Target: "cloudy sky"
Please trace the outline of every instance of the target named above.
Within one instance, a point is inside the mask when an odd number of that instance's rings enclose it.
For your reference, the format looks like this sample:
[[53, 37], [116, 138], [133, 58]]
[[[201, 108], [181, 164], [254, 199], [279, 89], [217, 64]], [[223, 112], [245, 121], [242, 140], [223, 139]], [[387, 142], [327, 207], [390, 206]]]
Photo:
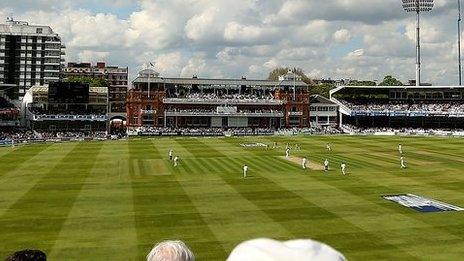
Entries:
[[[181, 76], [190, 77], [194, 74], [204, 77], [232, 77], [265, 78], [270, 70], [279, 66], [301, 67], [310, 76], [316, 78], [346, 78], [372, 80], [381, 80], [385, 74], [392, 74], [404, 81], [414, 78], [415, 62], [415, 16], [403, 12], [400, 0], [150, 0], [3, 0], [0, 6], [0, 17], [5, 18], [12, 15], [16, 20], [26, 20], [33, 24], [50, 25], [61, 36], [67, 48], [67, 61], [97, 62], [101, 60], [111, 64], [130, 67], [132, 77], [149, 61], [154, 61], [159, 72], [165, 76]], [[457, 84], [457, 0], [435, 0], [435, 10], [422, 16], [423, 81], [439, 84]]]

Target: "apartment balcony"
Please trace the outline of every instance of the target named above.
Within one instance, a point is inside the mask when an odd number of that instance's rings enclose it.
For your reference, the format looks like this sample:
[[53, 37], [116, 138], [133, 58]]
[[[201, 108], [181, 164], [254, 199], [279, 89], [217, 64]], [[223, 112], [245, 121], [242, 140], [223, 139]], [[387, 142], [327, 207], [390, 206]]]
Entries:
[[45, 53], [44, 58], [55, 58], [59, 59], [61, 56], [59, 53], [57, 54], [46, 54]]
[[62, 63], [58, 61], [56, 62], [44, 62], [43, 65], [48, 66], [46, 65], [53, 66], [60, 66], [61, 64]]
[[58, 47], [47, 46], [43, 49], [46, 51], [56, 51], [56, 52], [60, 51], [60, 48]]
[[44, 72], [47, 73], [58, 73], [61, 71], [58, 69], [44, 69]]
[[59, 80], [60, 79], [59, 76], [44, 76], [44, 78], [43, 76], [44, 80]]
[[45, 40], [44, 43], [47, 44], [54, 44], [61, 45], [62, 44], [61, 41], [53, 40]]

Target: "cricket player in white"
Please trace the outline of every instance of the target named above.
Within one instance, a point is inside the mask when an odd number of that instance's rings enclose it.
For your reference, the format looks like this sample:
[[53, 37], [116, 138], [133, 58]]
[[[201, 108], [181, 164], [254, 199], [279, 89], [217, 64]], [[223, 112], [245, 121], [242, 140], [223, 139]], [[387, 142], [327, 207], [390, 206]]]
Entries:
[[343, 175], [346, 175], [346, 165], [343, 161], [343, 163], [341, 163], [341, 170]]
[[245, 165], [243, 167], [243, 178], [246, 178], [247, 177], [248, 167], [249, 166]]
[[302, 160], [302, 168], [305, 169], [306, 169], [307, 162], [307, 158], [305, 157], [303, 157]]
[[331, 146], [328, 142], [326, 145], [326, 149], [327, 151], [331, 151]]
[[402, 156], [401, 155], [400, 160], [401, 168], [404, 169], [406, 168], [405, 161], [404, 162], [404, 157]]
[[285, 152], [286, 156], [284, 157], [288, 158], [289, 156], [290, 150], [288, 147]]
[[399, 144], [398, 146], [398, 150], [400, 154], [403, 154], [402, 144]]
[[173, 157], [173, 150], [171, 150], [173, 149], [169, 150], [168, 156], [169, 154], [169, 160], [172, 161]]
[[324, 164], [324, 170], [327, 171], [329, 170], [329, 163], [328, 159], [325, 159]]
[[180, 157], [176, 156], [174, 158], [174, 167], [177, 167], [178, 165], [179, 158]]

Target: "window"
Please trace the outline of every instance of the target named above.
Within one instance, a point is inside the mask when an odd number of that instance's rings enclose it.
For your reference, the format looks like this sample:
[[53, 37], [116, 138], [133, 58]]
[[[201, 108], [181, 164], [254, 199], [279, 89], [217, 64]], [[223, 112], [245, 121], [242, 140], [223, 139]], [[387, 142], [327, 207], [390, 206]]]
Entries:
[[41, 28], [37, 28], [36, 31], [37, 34], [42, 34], [43, 33], [43, 29]]

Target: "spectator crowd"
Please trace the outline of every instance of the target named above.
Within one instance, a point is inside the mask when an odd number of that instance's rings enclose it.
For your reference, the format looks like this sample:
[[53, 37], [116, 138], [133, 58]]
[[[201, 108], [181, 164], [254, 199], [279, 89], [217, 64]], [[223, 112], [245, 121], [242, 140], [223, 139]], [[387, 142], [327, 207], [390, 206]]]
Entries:
[[345, 131], [352, 134], [365, 135], [374, 135], [376, 134], [380, 135], [384, 134], [399, 135], [409, 135], [442, 136], [464, 136], [464, 129], [446, 129], [432, 128], [428, 129], [420, 128], [403, 128], [381, 127], [366, 127], [364, 128], [346, 124], [344, 127]]
[[[171, 109], [168, 109], [167, 112], [175, 112], [184, 113], [195, 114], [195, 113], [199, 114], [203, 113], [218, 114], [227, 114], [226, 112], [222, 113], [221, 113], [214, 109], [180, 109], [175, 108]], [[245, 109], [241, 109], [234, 112], [231, 111], [231, 113], [238, 114], [245, 114], [243, 115], [250, 114], [261, 114], [278, 113], [282, 113], [282, 112], [278, 110], [266, 109], [259, 109], [255, 110]]]
[[20, 143], [32, 141], [64, 139], [72, 139], [76, 140], [83, 139], [104, 139], [108, 138], [107, 132], [98, 131], [78, 132], [80, 131], [72, 132], [55, 132], [51, 131], [47, 132], [40, 132], [23, 129], [18, 129], [14, 128], [12, 129], [6, 129], [0, 130], [0, 141], [13, 141], [16, 143]]
[[15, 108], [15, 106], [8, 101], [8, 100], [3, 97], [0, 96], [0, 109], [8, 109]]
[[464, 113], [464, 102], [454, 102], [432, 103], [422, 102], [412, 103], [404, 102], [382, 101], [375, 102], [371, 101], [363, 101], [365, 100], [353, 101], [341, 100], [342, 103], [349, 108], [354, 111], [371, 113], [372, 112], [408, 112], [431, 113], [451, 114], [456, 113]]
[[221, 102], [228, 103], [226, 102], [243, 103], [266, 102], [281, 102], [275, 99], [271, 94], [232, 94], [210, 93], [191, 93], [183, 96], [179, 95], [168, 98], [172, 101], [177, 101], [175, 100], [186, 102], [184, 101], [197, 102], [204, 101], [217, 102]]
[[328, 126], [326, 127], [300, 128], [282, 129], [275, 130], [271, 128], [229, 128], [225, 129], [221, 128], [174, 128], [144, 127], [137, 128], [136, 131], [139, 135], [146, 136], [255, 136], [278, 135], [285, 135], [287, 136], [303, 134], [315, 135], [338, 134], [344, 133], [340, 129]]

